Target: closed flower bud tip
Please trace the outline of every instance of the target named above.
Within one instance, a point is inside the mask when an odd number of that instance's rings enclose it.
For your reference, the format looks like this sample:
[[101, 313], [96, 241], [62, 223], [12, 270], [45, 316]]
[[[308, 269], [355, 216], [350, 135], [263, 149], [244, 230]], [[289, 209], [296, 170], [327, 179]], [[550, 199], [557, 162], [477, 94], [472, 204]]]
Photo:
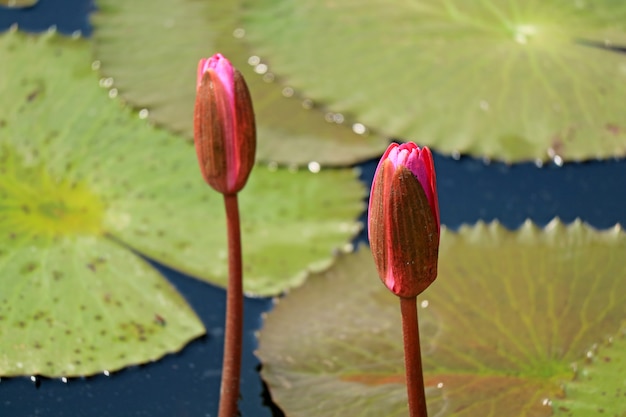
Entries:
[[399, 145], [394, 143], [390, 145], [381, 159], [376, 171], [371, 189], [368, 218], [368, 232], [372, 252], [381, 280], [396, 295], [407, 298], [416, 296], [429, 286], [436, 278], [439, 242], [440, 225], [435, 172], [431, 151], [426, 147], [421, 149], [412, 142]]
[[229, 61], [219, 53], [210, 58], [200, 60], [198, 65], [197, 90], [194, 114], [194, 143], [201, 171], [206, 182], [215, 189], [224, 194], [235, 194], [243, 188], [254, 164], [256, 148], [256, 130], [252, 103], [248, 88], [240, 72], [233, 67]]

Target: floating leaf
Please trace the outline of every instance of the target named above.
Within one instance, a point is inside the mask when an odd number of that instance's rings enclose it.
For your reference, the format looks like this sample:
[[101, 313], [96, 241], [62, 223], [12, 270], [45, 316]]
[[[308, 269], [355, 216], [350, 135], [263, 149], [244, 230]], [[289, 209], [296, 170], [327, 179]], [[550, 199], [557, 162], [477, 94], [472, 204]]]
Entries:
[[0, 240], [0, 280], [2, 287], [0, 298], [0, 376], [25, 375], [66, 376], [89, 375], [107, 370], [114, 371], [127, 365], [155, 360], [167, 353], [179, 350], [190, 340], [204, 333], [203, 326], [185, 301], [167, 281], [145, 261], [110, 240], [97, 237], [80, 236], [54, 239], [9, 237], [4, 232]]
[[394, 137], [407, 138], [445, 152], [459, 152], [511, 161], [555, 158], [569, 160], [626, 155], [626, 116], [622, 104], [626, 89], [626, 55], [604, 46], [626, 47], [626, 3], [607, 0], [589, 2], [565, 0], [460, 0], [435, 0], [355, 3], [351, 1], [244, 0], [245, 17], [243, 27], [254, 52], [269, 64], [269, 68], [297, 90], [337, 112], [352, 114], [361, 122]]
[[614, 337], [610, 337], [604, 342], [594, 346], [585, 356], [585, 361], [581, 364], [574, 381], [568, 382], [565, 386], [567, 397], [563, 399], [555, 399], [553, 405], [555, 416], [570, 417], [594, 417], [613, 416], [622, 417], [626, 416], [626, 330]]
[[263, 71], [263, 63], [252, 68], [248, 62], [255, 63], [241, 41], [232, 35], [238, 33], [236, 15], [239, 9], [238, 3], [228, 0], [199, 1], [195, 0], [140, 0], [136, 1], [98, 0], [99, 11], [94, 15], [96, 54], [101, 63], [103, 73], [112, 78], [123, 97], [137, 107], [146, 107], [150, 112], [150, 119], [175, 132], [181, 132], [188, 138], [192, 137], [191, 123], [195, 93], [196, 66], [199, 59], [221, 51], [245, 76], [253, 98], [259, 134], [258, 159], [288, 165], [303, 165], [312, 161], [328, 165], [349, 164], [381, 154], [389, 141], [373, 135], [360, 134], [365, 128], [359, 125], [347, 127], [343, 115], [327, 114], [328, 122], [320, 109], [306, 110], [314, 104], [292, 96], [292, 91], [272, 81], [273, 75]]
[[[102, 150], [114, 144], [118, 131], [114, 128], [103, 134], [105, 124], [129, 124], [128, 115], [100, 91], [88, 65], [88, 48], [84, 41], [48, 36], [34, 38], [15, 33], [0, 35], [0, 50], [2, 54], [0, 89], [3, 98], [0, 108], [0, 288], [0, 375], [39, 374], [49, 376], [67, 376], [86, 375], [156, 359], [167, 353], [179, 350], [189, 341], [205, 332], [202, 324], [186, 302], [164, 278], [145, 261], [111, 239], [103, 225], [111, 201], [95, 193], [88, 177], [102, 174], [95, 161], [105, 165], [114, 154]], [[90, 150], [97, 154], [89, 158]]]
[[[551, 415], [550, 400], [564, 395], [561, 385], [570, 381], [574, 374], [571, 364], [581, 358], [594, 343], [615, 332], [626, 319], [626, 267], [622, 256], [626, 247], [626, 236], [619, 227], [599, 233], [578, 221], [566, 227], [556, 219], [543, 230], [529, 223], [512, 233], [496, 223], [464, 227], [457, 233], [442, 229], [439, 277], [419, 299], [420, 326], [429, 415], [462, 417], [495, 415], [528, 417]], [[288, 294], [267, 317], [260, 338], [259, 356], [263, 364], [262, 374], [268, 383], [273, 398], [288, 416], [407, 416], [399, 301], [380, 282], [368, 249], [364, 248], [357, 253], [343, 256], [331, 269], [308, 279], [305, 285]]]
[[0, 6], [4, 6], [10, 8], [24, 8], [31, 7], [37, 4], [39, 0], [0, 0]]
[[[212, 283], [223, 284], [226, 280], [226, 238], [222, 198], [202, 181], [193, 148], [185, 142], [153, 127], [114, 99], [115, 90], [102, 90], [91, 67], [89, 42], [54, 35], [30, 36], [13, 31], [0, 35], [1, 72], [0, 87], [0, 257], [0, 374], [82, 375], [155, 359], [180, 347], [203, 332], [203, 326], [184, 300], [155, 269], [129, 248]], [[356, 217], [362, 210], [363, 189], [352, 170], [325, 170], [316, 174], [306, 171], [273, 170], [257, 167], [241, 197], [246, 290], [258, 294], [274, 294], [303, 281], [306, 270], [328, 266], [334, 248], [344, 244], [359, 228]]]
[[[145, 121], [106, 96], [98, 87], [86, 58], [88, 54], [86, 42], [53, 37], [20, 45], [20, 35], [10, 34], [5, 41], [7, 60], [6, 74], [12, 74], [2, 88], [5, 106], [1, 108], [3, 136], [27, 164], [43, 163], [54, 179], [81, 184], [102, 200], [105, 207], [101, 228], [108, 234], [137, 250], [177, 269], [218, 284], [226, 281], [226, 238], [223, 199], [202, 181], [193, 148], [186, 143], [178, 143], [177, 138], [148, 126]], [[359, 183], [355, 170], [323, 170], [317, 174], [306, 171], [256, 167], [240, 198], [247, 291], [256, 294], [275, 294], [301, 282], [307, 267], [321, 267], [331, 262], [333, 250], [345, 244], [361, 227], [355, 218], [363, 211], [364, 187]], [[40, 66], [28, 65], [36, 59]], [[100, 83], [106, 86], [109, 80], [103, 79]], [[109, 97], [117, 93], [112, 88]], [[46, 72], [39, 70], [45, 64]]]

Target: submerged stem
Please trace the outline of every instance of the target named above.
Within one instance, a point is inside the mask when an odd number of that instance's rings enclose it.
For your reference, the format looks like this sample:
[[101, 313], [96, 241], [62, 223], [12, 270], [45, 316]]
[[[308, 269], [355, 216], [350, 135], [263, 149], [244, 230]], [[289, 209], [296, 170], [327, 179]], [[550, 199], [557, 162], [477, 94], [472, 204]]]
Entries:
[[400, 297], [404, 346], [405, 356], [405, 369], [410, 417], [427, 417], [427, 412], [420, 347], [417, 307], [417, 297], [410, 297], [408, 298]]
[[228, 249], [228, 265], [229, 273], [226, 306], [224, 353], [223, 362], [219, 411], [218, 417], [236, 417], [238, 413], [239, 385], [240, 379], [243, 326], [243, 294], [242, 271], [241, 238], [237, 194], [224, 194], [224, 200], [227, 223]]

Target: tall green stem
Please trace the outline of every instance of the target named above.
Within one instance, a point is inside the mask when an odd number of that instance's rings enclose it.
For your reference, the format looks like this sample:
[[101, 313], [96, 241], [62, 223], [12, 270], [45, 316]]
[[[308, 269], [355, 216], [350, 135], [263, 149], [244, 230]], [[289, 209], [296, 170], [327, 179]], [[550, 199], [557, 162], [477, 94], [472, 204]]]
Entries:
[[405, 370], [410, 417], [427, 417], [427, 411], [421, 357], [417, 307], [417, 297], [404, 298], [400, 297], [404, 346], [405, 356]]
[[238, 407], [241, 361], [243, 329], [243, 294], [242, 271], [241, 238], [237, 194], [224, 194], [224, 201], [226, 213], [228, 244], [228, 266], [229, 274], [227, 291], [225, 327], [225, 336], [219, 412], [218, 417], [236, 417], [238, 413]]

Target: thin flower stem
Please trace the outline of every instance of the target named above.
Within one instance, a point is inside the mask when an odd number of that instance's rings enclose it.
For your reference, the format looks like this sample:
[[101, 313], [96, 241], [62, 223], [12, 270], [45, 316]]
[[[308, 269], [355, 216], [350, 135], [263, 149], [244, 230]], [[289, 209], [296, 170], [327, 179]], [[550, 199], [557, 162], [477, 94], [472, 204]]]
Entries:
[[417, 306], [417, 297], [410, 297], [408, 298], [400, 297], [405, 358], [405, 369], [410, 417], [427, 417], [427, 412], [420, 347]]
[[224, 194], [224, 201], [226, 213], [228, 244], [228, 264], [229, 274], [227, 291], [224, 352], [219, 410], [218, 417], [236, 417], [238, 413], [239, 386], [240, 380], [243, 327], [243, 295], [241, 241], [240, 224], [237, 194]]

